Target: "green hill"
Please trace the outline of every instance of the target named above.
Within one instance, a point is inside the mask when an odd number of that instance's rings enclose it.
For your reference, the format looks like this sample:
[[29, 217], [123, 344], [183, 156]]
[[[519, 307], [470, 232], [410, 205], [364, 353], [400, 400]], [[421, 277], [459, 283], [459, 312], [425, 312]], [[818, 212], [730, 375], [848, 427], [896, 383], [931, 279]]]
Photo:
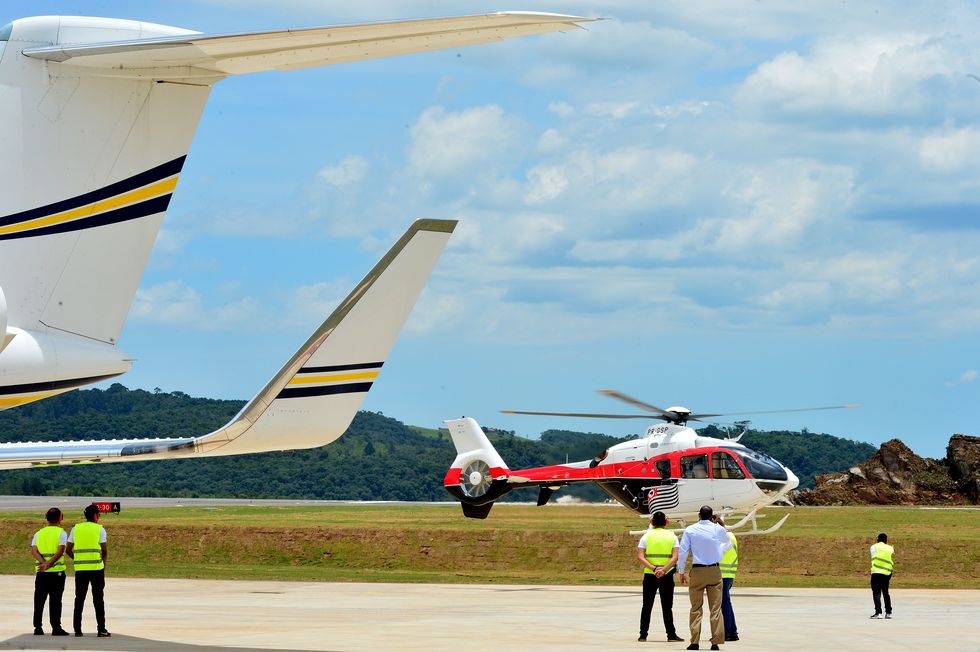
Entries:
[[[446, 431], [409, 426], [379, 413], [359, 412], [346, 434], [328, 446], [316, 449], [221, 458], [17, 470], [0, 473], [0, 494], [286, 498], [429, 501], [450, 499], [441, 482], [456, 453]], [[131, 390], [115, 383], [109, 389], [74, 391], [0, 413], [0, 442], [139, 437], [176, 437], [200, 435], [221, 426], [241, 408], [244, 402], [197, 398], [178, 392], [168, 393]], [[750, 431], [741, 441], [750, 447], [768, 453], [794, 469], [804, 486], [812, 486], [814, 474], [843, 470], [868, 458], [876, 449], [870, 445], [811, 433]], [[539, 440], [525, 439], [512, 432], [487, 428], [496, 448], [513, 469], [585, 459], [622, 440], [602, 434], [554, 430], [544, 432]], [[605, 495], [591, 485], [567, 488], [562, 493], [600, 501]], [[515, 491], [506, 498], [513, 500], [534, 500], [535, 493]], [[705, 435], [722, 436], [721, 432], [708, 425]]]

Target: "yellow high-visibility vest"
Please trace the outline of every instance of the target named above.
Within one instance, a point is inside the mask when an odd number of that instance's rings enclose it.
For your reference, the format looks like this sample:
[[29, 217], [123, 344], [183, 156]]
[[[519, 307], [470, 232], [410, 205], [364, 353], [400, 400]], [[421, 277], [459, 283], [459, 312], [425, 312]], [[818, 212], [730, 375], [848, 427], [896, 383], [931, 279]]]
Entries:
[[871, 573], [876, 573], [880, 574], [891, 575], [893, 570], [893, 557], [894, 548], [886, 543], [879, 542], [873, 545], [874, 554], [871, 564]]
[[[673, 532], [662, 528], [655, 528], [647, 531], [646, 535], [646, 546], [645, 557], [648, 562], [655, 566], [665, 566], [669, 561], [673, 555], [673, 551], [675, 539]], [[651, 574], [655, 572], [644, 566], [644, 573]]]
[[729, 536], [733, 546], [725, 552], [720, 562], [721, 578], [735, 578], [738, 568], [738, 547], [737, 540], [733, 532], [728, 532]]
[[85, 521], [74, 526], [73, 543], [74, 566], [76, 571], [87, 571], [100, 570], [104, 568], [102, 557], [100, 542], [102, 527], [99, 523]]
[[[61, 536], [64, 532], [61, 527], [48, 525], [37, 532], [36, 546], [40, 555], [47, 561], [56, 554], [61, 544]], [[64, 572], [66, 569], [64, 555], [58, 561], [44, 572]], [[35, 560], [35, 572], [39, 571], [40, 563]]]

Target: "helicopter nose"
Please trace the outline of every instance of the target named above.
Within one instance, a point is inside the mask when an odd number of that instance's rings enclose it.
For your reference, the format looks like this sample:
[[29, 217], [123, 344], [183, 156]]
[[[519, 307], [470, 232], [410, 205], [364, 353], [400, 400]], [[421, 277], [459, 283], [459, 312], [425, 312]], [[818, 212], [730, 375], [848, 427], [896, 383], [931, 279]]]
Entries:
[[799, 486], [799, 478], [789, 469], [784, 467], [787, 475], [787, 479], [785, 485], [784, 492], [782, 493], [787, 493], [795, 489]]

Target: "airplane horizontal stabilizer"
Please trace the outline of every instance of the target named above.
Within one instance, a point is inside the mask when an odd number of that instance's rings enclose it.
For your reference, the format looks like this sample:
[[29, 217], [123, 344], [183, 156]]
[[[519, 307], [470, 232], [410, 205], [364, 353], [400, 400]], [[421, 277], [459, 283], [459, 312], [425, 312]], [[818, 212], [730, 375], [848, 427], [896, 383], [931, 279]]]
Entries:
[[272, 70], [286, 70], [343, 63], [499, 41], [509, 38], [579, 28], [578, 23], [595, 19], [556, 14], [527, 12], [502, 12], [493, 14], [373, 23], [222, 35], [193, 34], [88, 44], [32, 47], [22, 51], [28, 57], [98, 70], [112, 71], [112, 75], [124, 75], [128, 72], [137, 77], [161, 78], [216, 77]]
[[228, 455], [318, 447], [337, 439], [346, 431], [377, 376], [456, 225], [456, 221], [427, 219], [416, 221], [272, 379], [228, 424], [209, 434], [195, 438], [10, 443], [0, 444], [0, 470], [40, 466]]

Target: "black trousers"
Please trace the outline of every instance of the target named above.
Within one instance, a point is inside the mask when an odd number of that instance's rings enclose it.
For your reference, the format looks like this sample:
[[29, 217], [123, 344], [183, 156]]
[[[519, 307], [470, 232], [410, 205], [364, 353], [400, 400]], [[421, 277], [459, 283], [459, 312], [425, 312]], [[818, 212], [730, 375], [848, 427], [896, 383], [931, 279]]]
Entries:
[[53, 629], [61, 629], [62, 601], [66, 578], [65, 572], [40, 572], [35, 574], [33, 625], [36, 628], [41, 628], [45, 602], [48, 601], [49, 613], [49, 621]]
[[882, 614], [881, 601], [882, 594], [884, 599], [885, 614], [892, 614], [892, 609], [889, 592], [889, 586], [891, 575], [887, 575], [880, 573], [871, 573], [871, 585], [875, 610], [876, 614]]
[[652, 609], [658, 592], [660, 593], [662, 614], [667, 637], [677, 636], [673, 620], [672, 610], [674, 591], [674, 570], [660, 578], [657, 578], [655, 574], [649, 573], [644, 573], [643, 580], [643, 599], [640, 620], [640, 635], [646, 637], [648, 633]]
[[105, 584], [104, 569], [75, 572], [75, 594], [73, 618], [73, 628], [76, 633], [81, 631], [82, 614], [87, 593], [90, 585], [92, 589], [93, 602], [95, 610], [97, 627], [98, 631], [106, 631], [104, 600], [104, 588]]

